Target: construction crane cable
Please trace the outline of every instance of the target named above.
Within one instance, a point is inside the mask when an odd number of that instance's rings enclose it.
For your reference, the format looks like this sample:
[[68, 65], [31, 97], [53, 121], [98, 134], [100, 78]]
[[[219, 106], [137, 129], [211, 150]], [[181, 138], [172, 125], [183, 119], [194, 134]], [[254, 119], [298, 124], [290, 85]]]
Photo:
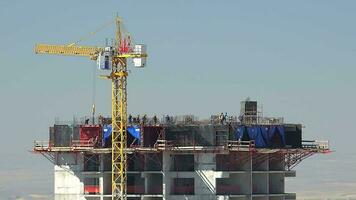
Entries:
[[92, 120], [93, 124], [95, 124], [95, 120], [96, 104], [96, 86], [97, 70], [96, 65], [94, 62], [93, 69], [93, 75], [92, 79], [93, 77], [92, 84]]
[[96, 30], [91, 32], [87, 35], [82, 37], [78, 40], [75, 42], [69, 44], [68, 46], [72, 46], [76, 45], [81, 42], [91, 37], [92, 36], [93, 36], [99, 32], [107, 27], [108, 27], [114, 23], [115, 21], [116, 20], [111, 20], [109, 21], [96, 29]]

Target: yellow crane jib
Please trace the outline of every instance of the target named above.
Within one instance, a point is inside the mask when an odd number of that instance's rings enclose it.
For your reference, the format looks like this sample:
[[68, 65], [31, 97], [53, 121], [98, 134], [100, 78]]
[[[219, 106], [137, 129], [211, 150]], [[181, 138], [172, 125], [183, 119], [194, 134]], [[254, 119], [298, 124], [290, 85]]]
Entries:
[[103, 50], [104, 48], [99, 47], [79, 46], [58, 45], [40, 44], [36, 44], [35, 47], [35, 53], [38, 54], [54, 54], [58, 55], [77, 56], [82, 56], [89, 57], [94, 60], [96, 60], [98, 56]]

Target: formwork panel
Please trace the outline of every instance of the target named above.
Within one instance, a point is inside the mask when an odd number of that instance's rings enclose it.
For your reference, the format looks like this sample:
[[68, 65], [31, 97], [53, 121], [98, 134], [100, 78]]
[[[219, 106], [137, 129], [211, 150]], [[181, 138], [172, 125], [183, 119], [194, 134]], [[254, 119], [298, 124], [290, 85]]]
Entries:
[[165, 139], [169, 141], [174, 141], [175, 146], [214, 146], [215, 144], [216, 131], [212, 125], [206, 125], [202, 126], [194, 125], [178, 125], [174, 126], [170, 126], [165, 128]]
[[[73, 130], [71, 126], [67, 125], [54, 125], [53, 130], [53, 146], [58, 147], [66, 147], [70, 146], [72, 134], [73, 134]], [[50, 134], [51, 136], [51, 131]]]
[[164, 140], [163, 127], [159, 126], [144, 126], [143, 129], [143, 139], [142, 143], [143, 147], [154, 147], [156, 143], [156, 142], [160, 137]]
[[102, 140], [102, 127], [99, 125], [83, 125], [79, 127], [80, 135], [79, 139], [80, 141], [80, 145], [84, 145], [82, 146], [88, 145], [88, 143], [89, 141], [94, 143], [98, 145], [100, 145]]

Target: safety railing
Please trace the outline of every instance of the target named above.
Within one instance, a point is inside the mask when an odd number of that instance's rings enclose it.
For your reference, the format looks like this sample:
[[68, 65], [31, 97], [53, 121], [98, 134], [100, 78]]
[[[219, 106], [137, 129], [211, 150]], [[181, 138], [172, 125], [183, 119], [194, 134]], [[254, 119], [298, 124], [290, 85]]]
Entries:
[[255, 141], [253, 140], [249, 141], [233, 140], [229, 140], [228, 143], [228, 148], [247, 148], [251, 149], [255, 148]]
[[99, 144], [99, 140], [96, 138], [92, 138], [88, 140], [72, 140], [71, 143], [71, 145], [69, 146], [74, 147], [91, 147], [98, 146]]
[[305, 140], [303, 141], [302, 142], [302, 147], [308, 149], [315, 149], [324, 150], [328, 150], [330, 149], [329, 145], [329, 141], [325, 140], [326, 141], [320, 140]]
[[51, 147], [51, 143], [48, 141], [41, 141], [35, 140], [34, 143], [34, 149], [38, 150], [42, 150], [49, 149]]
[[101, 141], [97, 139], [92, 139], [94, 138], [87, 140], [71, 140], [68, 146], [56, 146], [53, 142], [49, 141], [43, 141], [35, 140], [34, 143], [34, 149], [37, 150], [46, 150], [50, 149], [54, 147], [75, 147], [73, 148], [80, 147], [97, 147], [101, 145]]
[[157, 140], [154, 146], [156, 148], [162, 149], [169, 148], [173, 146], [173, 143], [171, 141], [163, 140]]
[[259, 116], [257, 119], [258, 124], [265, 125], [280, 125], [284, 123], [284, 118], [282, 117], [263, 117]]

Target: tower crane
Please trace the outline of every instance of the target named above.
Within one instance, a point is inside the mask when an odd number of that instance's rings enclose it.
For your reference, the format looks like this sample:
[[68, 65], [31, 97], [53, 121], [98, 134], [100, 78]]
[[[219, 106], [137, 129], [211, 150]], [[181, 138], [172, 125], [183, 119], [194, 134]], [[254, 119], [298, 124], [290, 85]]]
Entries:
[[128, 75], [127, 64], [128, 59], [132, 59], [135, 67], [145, 67], [147, 55], [145, 45], [131, 45], [131, 40], [130, 36], [123, 36], [121, 28], [122, 20], [116, 16], [115, 21], [116, 27], [115, 42], [112, 46], [102, 47], [78, 46], [77, 44], [73, 43], [69, 45], [60, 45], [38, 44], [35, 45], [35, 54], [50, 54], [74, 56], [84, 56], [96, 61], [100, 69], [109, 71], [109, 74], [101, 77], [110, 79], [112, 83], [112, 87], [111, 91], [112, 95], [111, 101], [112, 133], [111, 137], [112, 143], [111, 149], [112, 157], [112, 200], [126, 200], [127, 164], [126, 144], [127, 140], [126, 132], [127, 130], [127, 79]]

